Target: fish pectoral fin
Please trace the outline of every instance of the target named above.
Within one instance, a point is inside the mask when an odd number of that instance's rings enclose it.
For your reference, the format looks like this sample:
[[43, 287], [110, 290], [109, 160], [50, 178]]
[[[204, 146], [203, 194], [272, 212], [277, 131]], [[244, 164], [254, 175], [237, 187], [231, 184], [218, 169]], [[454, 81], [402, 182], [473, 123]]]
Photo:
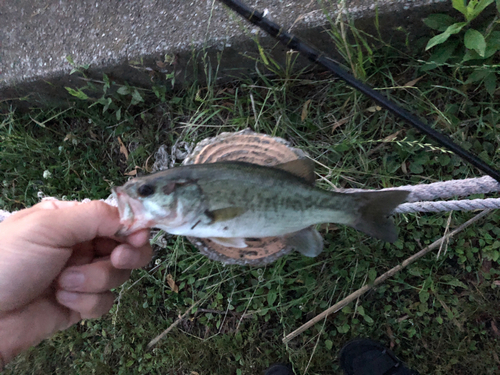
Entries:
[[241, 215], [245, 212], [246, 212], [246, 209], [241, 207], [228, 207], [226, 208], [218, 209], [210, 211], [208, 210], [205, 214], [211, 219], [211, 223], [230, 220]]
[[212, 237], [208, 239], [222, 246], [228, 247], [239, 248], [245, 248], [248, 246], [245, 241], [244, 238], [239, 238], [235, 237], [231, 238], [213, 237]]
[[273, 166], [273, 168], [281, 169], [290, 173], [303, 179], [307, 182], [313, 185], [315, 183], [314, 166], [314, 162], [309, 159], [296, 159], [291, 161], [283, 163]]
[[297, 232], [292, 233], [285, 236], [285, 240], [287, 245], [293, 247], [297, 251], [307, 257], [315, 257], [321, 253], [323, 249], [323, 239], [319, 232], [313, 227], [309, 227], [304, 229]]

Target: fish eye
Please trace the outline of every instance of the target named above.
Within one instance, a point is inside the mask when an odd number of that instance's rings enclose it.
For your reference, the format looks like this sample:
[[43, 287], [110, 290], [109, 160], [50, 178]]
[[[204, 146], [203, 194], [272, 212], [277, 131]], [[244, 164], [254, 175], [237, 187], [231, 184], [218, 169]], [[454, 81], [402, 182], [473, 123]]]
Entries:
[[141, 185], [138, 189], [137, 192], [140, 197], [147, 197], [153, 194], [154, 194], [155, 190], [154, 186], [147, 184], [143, 184], [145, 185]]

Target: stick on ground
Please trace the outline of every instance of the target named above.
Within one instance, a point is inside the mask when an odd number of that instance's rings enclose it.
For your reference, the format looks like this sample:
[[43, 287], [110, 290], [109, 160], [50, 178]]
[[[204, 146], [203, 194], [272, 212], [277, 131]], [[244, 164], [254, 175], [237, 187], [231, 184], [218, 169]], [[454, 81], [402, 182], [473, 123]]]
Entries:
[[149, 349], [153, 347], [155, 345], [166, 335], [182, 321], [192, 310], [195, 306], [197, 306], [200, 301], [197, 301], [199, 302], [194, 303], [190, 308], [185, 311], [181, 317], [180, 317], [173, 323], [164, 331], [159, 335], [149, 342], [148, 346], [146, 347]]
[[382, 283], [409, 265], [439, 246], [444, 242], [469, 226], [490, 213], [492, 210], [484, 210], [474, 217], [458, 227], [454, 230], [412, 256], [408, 258], [400, 264], [378, 277], [373, 284], [367, 285], [364, 286], [337, 303], [321, 313], [283, 338], [282, 342], [287, 343], [315, 324], [330, 314], [338, 311], [351, 302], [355, 300], [376, 286]]

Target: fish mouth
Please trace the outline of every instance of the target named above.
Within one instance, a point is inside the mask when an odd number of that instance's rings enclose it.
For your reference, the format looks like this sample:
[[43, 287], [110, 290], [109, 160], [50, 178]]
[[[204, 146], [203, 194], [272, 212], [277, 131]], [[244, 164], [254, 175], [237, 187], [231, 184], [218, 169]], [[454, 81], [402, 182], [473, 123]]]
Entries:
[[143, 211], [143, 207], [141, 202], [131, 197], [124, 191], [123, 187], [112, 187], [112, 195], [116, 200], [120, 219], [121, 227], [116, 234], [118, 236], [126, 236], [140, 229], [148, 227], [149, 226], [139, 220], [139, 213]]

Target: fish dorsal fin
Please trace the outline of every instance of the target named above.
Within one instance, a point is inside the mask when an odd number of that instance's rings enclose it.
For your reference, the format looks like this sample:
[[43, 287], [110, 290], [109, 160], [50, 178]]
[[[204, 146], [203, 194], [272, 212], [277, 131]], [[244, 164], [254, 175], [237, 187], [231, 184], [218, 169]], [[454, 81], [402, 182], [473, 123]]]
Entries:
[[281, 169], [290, 173], [303, 179], [310, 184], [314, 184], [315, 180], [314, 169], [314, 162], [307, 158], [303, 159], [297, 159], [287, 162], [273, 166], [273, 168]]

